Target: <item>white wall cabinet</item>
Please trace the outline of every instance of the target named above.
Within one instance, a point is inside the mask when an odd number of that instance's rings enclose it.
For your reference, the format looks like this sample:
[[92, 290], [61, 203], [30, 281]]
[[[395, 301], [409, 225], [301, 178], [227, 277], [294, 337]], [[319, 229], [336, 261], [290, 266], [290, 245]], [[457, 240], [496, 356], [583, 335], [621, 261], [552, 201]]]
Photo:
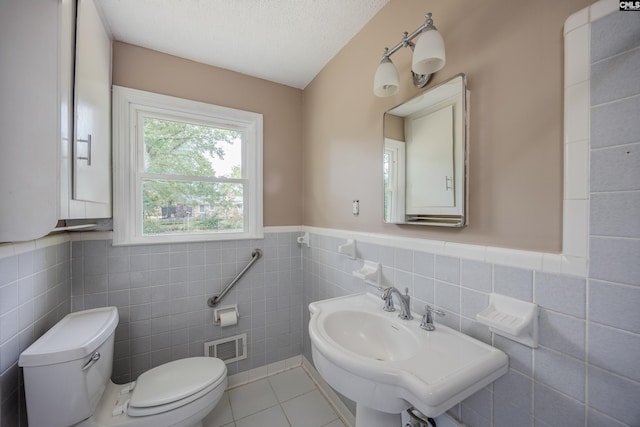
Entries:
[[8, 241], [31, 240], [47, 234], [55, 227], [58, 217], [58, 150], [60, 138], [60, 100], [58, 89], [60, 73], [58, 68], [60, 48], [58, 34], [60, 26], [59, 12], [63, 2], [59, 0], [22, 0], [18, 1], [1, 1], [0, 6], [0, 223], [0, 242]]
[[75, 75], [73, 115], [73, 142], [63, 147], [62, 166], [61, 194], [60, 219], [106, 218], [111, 217], [111, 40], [93, 0], [78, 0], [75, 43]]
[[[0, 242], [33, 240], [51, 232], [59, 219], [80, 218], [102, 218], [111, 216], [110, 189], [110, 105], [94, 118], [107, 129], [107, 136], [99, 137], [107, 153], [102, 157], [106, 170], [98, 180], [103, 188], [94, 200], [74, 200], [72, 175], [73, 157], [72, 137], [73, 109], [72, 103], [75, 12], [75, 0], [20, 0], [0, 2], [0, 131]], [[99, 66], [103, 73], [99, 77], [110, 101], [111, 42], [100, 20], [100, 28], [107, 37], [107, 42], [102, 42], [102, 61]], [[93, 153], [92, 164], [98, 161]]]

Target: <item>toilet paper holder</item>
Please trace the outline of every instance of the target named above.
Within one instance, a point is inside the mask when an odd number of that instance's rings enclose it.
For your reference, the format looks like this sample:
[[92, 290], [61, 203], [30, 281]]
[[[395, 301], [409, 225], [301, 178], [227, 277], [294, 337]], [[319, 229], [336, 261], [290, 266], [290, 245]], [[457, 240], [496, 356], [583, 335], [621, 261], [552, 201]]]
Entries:
[[239, 313], [237, 305], [233, 304], [235, 305], [230, 305], [214, 309], [214, 325], [220, 326], [221, 322], [221, 315], [231, 312], [234, 312], [237, 320], [239, 317]]

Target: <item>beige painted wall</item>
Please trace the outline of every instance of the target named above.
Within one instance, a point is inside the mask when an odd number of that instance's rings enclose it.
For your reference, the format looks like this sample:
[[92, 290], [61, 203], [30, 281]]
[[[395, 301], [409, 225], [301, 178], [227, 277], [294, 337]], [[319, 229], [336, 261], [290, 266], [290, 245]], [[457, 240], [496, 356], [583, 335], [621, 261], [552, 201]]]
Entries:
[[294, 88], [195, 62], [132, 45], [116, 42], [113, 46], [113, 84], [153, 92], [254, 112], [263, 113], [264, 189], [264, 226], [279, 226], [300, 225], [302, 221], [302, 166], [301, 161], [302, 91]]
[[[451, 1], [392, 0], [343, 49], [303, 92], [304, 190], [304, 224], [308, 225], [549, 252], [560, 252], [562, 231], [563, 135], [563, 24], [568, 16], [592, 3], [588, 0], [515, 0]], [[374, 73], [385, 46], [391, 47], [399, 41], [403, 31], [412, 31], [423, 23], [423, 16], [428, 11], [433, 12], [435, 24], [444, 37], [447, 53], [447, 64], [433, 79], [429, 87], [460, 73], [466, 73], [470, 97], [470, 225], [463, 229], [444, 229], [432, 227], [387, 225], [382, 223], [382, 119], [384, 111], [420, 93], [410, 82], [410, 49], [403, 49], [391, 56], [400, 73], [401, 91], [391, 98], [376, 98], [372, 91]], [[351, 216], [351, 203], [355, 198], [360, 200], [360, 217]]]

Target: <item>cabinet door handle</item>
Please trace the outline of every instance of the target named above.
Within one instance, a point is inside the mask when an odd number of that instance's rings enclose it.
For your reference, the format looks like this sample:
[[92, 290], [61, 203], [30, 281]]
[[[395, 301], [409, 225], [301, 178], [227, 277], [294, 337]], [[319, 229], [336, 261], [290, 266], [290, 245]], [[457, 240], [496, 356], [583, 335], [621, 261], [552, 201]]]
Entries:
[[453, 188], [453, 178], [451, 178], [447, 176], [445, 176], [445, 190], [452, 190]]
[[92, 135], [90, 134], [89, 133], [87, 139], [77, 139], [77, 142], [82, 142], [87, 143], [87, 155], [86, 157], [82, 157], [78, 156], [77, 159], [80, 160], [87, 160], [87, 166], [91, 166], [92, 141]]

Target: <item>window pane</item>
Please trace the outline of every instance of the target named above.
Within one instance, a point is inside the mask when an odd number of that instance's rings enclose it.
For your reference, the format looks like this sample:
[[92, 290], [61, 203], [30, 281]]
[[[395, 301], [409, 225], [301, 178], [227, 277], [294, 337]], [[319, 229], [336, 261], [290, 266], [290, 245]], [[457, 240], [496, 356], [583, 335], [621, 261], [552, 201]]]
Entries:
[[201, 176], [235, 178], [241, 178], [241, 164], [242, 132], [215, 127], [173, 121], [150, 117], [144, 117], [144, 171], [148, 173], [168, 174], [188, 176]]
[[143, 198], [143, 235], [153, 235], [179, 233], [225, 232], [226, 233], [243, 232], [243, 184], [235, 183], [224, 183], [192, 182], [148, 179], [144, 179], [142, 184]]

